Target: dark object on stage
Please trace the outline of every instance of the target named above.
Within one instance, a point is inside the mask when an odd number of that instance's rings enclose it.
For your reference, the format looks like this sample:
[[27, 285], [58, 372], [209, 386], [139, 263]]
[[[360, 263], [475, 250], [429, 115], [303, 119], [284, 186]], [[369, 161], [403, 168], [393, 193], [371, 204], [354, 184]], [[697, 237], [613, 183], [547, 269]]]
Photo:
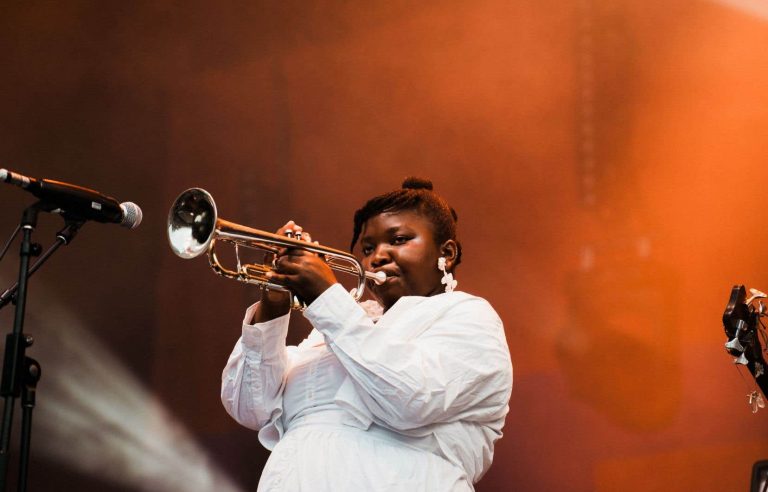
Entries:
[[[761, 318], [768, 315], [766, 306], [762, 300], [767, 295], [755, 289], [750, 289], [751, 296], [747, 299], [747, 293], [744, 285], [737, 285], [732, 288], [731, 294], [722, 319], [726, 335], [728, 339], [725, 345], [726, 350], [735, 358], [733, 363], [747, 367], [764, 395], [768, 394], [768, 366], [766, 360], [766, 330]], [[749, 402], [755, 412], [766, 405], [763, 397], [756, 389], [749, 397]]]
[[[0, 492], [6, 491], [11, 448], [10, 441], [16, 400], [20, 399], [22, 410], [21, 437], [17, 490], [25, 492], [27, 488], [33, 412], [36, 400], [36, 388], [42, 372], [40, 364], [25, 353], [33, 343], [33, 338], [23, 332], [28, 282], [31, 275], [62, 245], [69, 244], [85, 221], [112, 222], [131, 228], [138, 226], [142, 217], [140, 208], [132, 203], [119, 203], [114, 199], [93, 190], [65, 183], [47, 180], [39, 180], [0, 169], [0, 180], [22, 187], [40, 199], [23, 211], [21, 221], [0, 254], [1, 259], [18, 232], [22, 233], [18, 282], [0, 296], [0, 309], [13, 300], [16, 306], [12, 333], [7, 334], [0, 384], [0, 396], [5, 400], [0, 430]], [[59, 213], [65, 221], [65, 227], [57, 234], [55, 243], [30, 267], [30, 260], [42, 253], [42, 247], [32, 241], [32, 233], [36, 229], [39, 212]]]
[[750, 492], [768, 492], [768, 460], [757, 461], [753, 466]]

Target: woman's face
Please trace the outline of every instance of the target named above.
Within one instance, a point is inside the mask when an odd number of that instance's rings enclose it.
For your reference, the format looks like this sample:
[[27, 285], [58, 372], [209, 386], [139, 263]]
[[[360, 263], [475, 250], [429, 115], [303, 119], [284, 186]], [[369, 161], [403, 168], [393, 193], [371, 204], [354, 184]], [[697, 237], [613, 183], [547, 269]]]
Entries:
[[442, 274], [437, 267], [438, 259], [441, 255], [441, 247], [436, 244], [432, 223], [424, 216], [414, 210], [404, 210], [395, 212], [383, 213], [370, 218], [363, 226], [361, 235], [362, 263], [365, 269], [376, 272], [383, 271], [387, 274], [387, 280], [381, 285], [371, 285], [372, 294], [387, 311], [401, 296], [430, 296], [444, 292], [444, 287], [441, 283]]

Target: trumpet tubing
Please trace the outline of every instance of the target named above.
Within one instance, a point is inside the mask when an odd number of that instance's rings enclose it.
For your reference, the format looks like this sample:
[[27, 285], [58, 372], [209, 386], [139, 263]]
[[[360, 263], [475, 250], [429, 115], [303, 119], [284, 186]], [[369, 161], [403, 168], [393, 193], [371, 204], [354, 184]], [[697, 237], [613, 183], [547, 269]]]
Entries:
[[[174, 253], [181, 258], [188, 259], [207, 253], [211, 268], [219, 275], [242, 282], [259, 285], [265, 288], [283, 291], [289, 291], [284, 286], [271, 282], [266, 274], [273, 270], [272, 265], [255, 263], [241, 263], [238, 248], [242, 247], [263, 251], [267, 256], [278, 253], [283, 248], [299, 249], [321, 255], [333, 271], [351, 275], [357, 278], [357, 285], [352, 294], [357, 302], [363, 296], [366, 279], [379, 284], [386, 280], [386, 275], [382, 272], [366, 272], [358, 260], [352, 254], [339, 250], [255, 229], [228, 221], [219, 218], [213, 197], [206, 191], [200, 188], [191, 188], [180, 194], [174, 202], [169, 212], [167, 227], [169, 243]], [[238, 264], [233, 268], [226, 268], [217, 256], [217, 242], [225, 242], [234, 244]], [[294, 298], [293, 307], [299, 309], [304, 308]]]

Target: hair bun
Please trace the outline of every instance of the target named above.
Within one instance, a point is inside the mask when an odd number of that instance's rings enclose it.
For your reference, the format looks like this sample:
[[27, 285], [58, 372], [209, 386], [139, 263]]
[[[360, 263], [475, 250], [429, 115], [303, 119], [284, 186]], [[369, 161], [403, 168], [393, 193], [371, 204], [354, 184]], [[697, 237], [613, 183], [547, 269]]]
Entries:
[[402, 184], [402, 189], [415, 189], [413, 190], [422, 189], [433, 190], [433, 185], [431, 181], [426, 179], [415, 177], [407, 177]]

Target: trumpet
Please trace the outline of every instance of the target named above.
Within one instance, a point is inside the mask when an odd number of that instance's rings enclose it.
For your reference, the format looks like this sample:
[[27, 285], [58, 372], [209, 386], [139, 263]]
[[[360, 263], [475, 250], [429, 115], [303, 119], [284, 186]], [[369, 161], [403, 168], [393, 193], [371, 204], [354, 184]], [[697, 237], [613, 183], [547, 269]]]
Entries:
[[[333, 270], [356, 277], [357, 285], [350, 293], [357, 302], [363, 297], [366, 279], [380, 285], [387, 279], [384, 272], [375, 273], [366, 271], [358, 260], [351, 253], [248, 227], [218, 218], [217, 208], [212, 196], [206, 191], [200, 188], [191, 188], [181, 193], [174, 202], [169, 212], [167, 224], [167, 230], [170, 247], [177, 256], [186, 259], [194, 258], [207, 252], [209, 263], [214, 272], [224, 277], [260, 286], [264, 289], [271, 289], [290, 292], [286, 287], [270, 281], [266, 274], [274, 269], [274, 261], [261, 263], [244, 263], [240, 261], [239, 247], [244, 247], [265, 252], [265, 258], [275, 258], [279, 251], [284, 248], [303, 250], [320, 255]], [[225, 242], [234, 244], [237, 265], [233, 268], [226, 268], [218, 258], [216, 247], [217, 241]], [[293, 309], [303, 310], [306, 306], [292, 294], [291, 303]]]

